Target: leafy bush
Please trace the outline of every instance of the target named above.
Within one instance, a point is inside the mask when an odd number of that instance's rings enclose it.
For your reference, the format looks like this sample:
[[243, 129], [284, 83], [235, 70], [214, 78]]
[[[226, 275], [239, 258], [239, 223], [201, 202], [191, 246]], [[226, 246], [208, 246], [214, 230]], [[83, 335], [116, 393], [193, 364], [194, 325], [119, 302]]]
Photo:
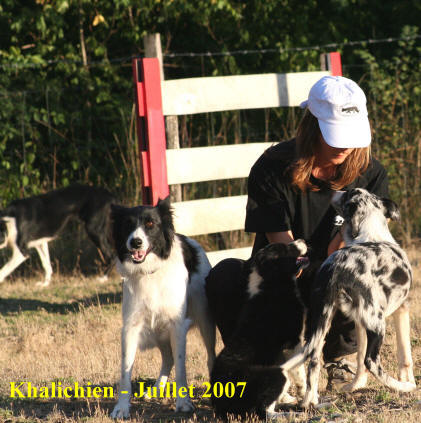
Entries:
[[[375, 153], [389, 170], [392, 197], [400, 203], [404, 218], [404, 234], [408, 237], [421, 234], [421, 218], [416, 207], [420, 199], [420, 51], [417, 27], [421, 9], [418, 1], [395, 2], [371, 1], [358, 8], [352, 0], [333, 0], [326, 2], [287, 0], [248, 1], [218, 0], [207, 2], [195, 0], [116, 0], [112, 2], [104, 0], [2, 0], [0, 7], [0, 100], [0, 197], [4, 204], [14, 198], [35, 194], [76, 181], [103, 185], [118, 193], [122, 199], [140, 202], [139, 164], [135, 132], [130, 57], [143, 55], [142, 37], [147, 33], [161, 32], [164, 53], [213, 51], [232, 55], [208, 56], [164, 55], [166, 79], [200, 76], [317, 70], [320, 66], [319, 54], [326, 50], [317, 46], [348, 41], [401, 35], [413, 39], [398, 43], [368, 44], [362, 49], [344, 44], [342, 48], [345, 75], [361, 82], [369, 96], [370, 115], [373, 123]], [[301, 115], [300, 110], [286, 109], [232, 112], [183, 117], [179, 120], [182, 146], [190, 146], [263, 140], [276, 141], [292, 136]], [[254, 53], [238, 54], [245, 50]], [[266, 53], [255, 52], [266, 48]]]
[[380, 159], [387, 169], [390, 180], [390, 195], [400, 206], [402, 217], [402, 237], [405, 241], [409, 242], [413, 236], [419, 236], [421, 232], [421, 215], [420, 211], [421, 197], [421, 62], [421, 47], [417, 46], [414, 37], [417, 33], [417, 27], [404, 27], [402, 37], [407, 37], [408, 41], [400, 41], [399, 46], [392, 58], [383, 60], [378, 60], [371, 54], [366, 51], [360, 51], [361, 56], [369, 66], [369, 70], [363, 82], [369, 94], [369, 111], [373, 127], [373, 147], [374, 155]]

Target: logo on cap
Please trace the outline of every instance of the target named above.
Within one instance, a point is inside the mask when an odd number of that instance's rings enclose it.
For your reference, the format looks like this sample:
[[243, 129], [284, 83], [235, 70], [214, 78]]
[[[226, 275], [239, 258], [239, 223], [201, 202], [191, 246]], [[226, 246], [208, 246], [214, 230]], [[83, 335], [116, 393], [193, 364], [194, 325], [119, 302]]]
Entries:
[[351, 115], [360, 113], [360, 111], [357, 106], [353, 105], [348, 105], [350, 106], [345, 106], [341, 108], [341, 111], [342, 115]]

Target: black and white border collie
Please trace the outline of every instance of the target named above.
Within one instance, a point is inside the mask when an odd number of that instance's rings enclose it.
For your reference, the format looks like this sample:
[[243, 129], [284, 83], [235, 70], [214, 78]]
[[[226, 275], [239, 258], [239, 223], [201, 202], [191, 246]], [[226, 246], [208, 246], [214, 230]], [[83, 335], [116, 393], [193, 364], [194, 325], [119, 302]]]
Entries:
[[[104, 188], [82, 185], [74, 185], [43, 194], [13, 201], [4, 209], [0, 211], [0, 248], [12, 247], [12, 255], [10, 259], [0, 270], [0, 283], [28, 258], [30, 248], [35, 248], [40, 258], [45, 274], [44, 281], [37, 284], [45, 287], [49, 285], [53, 271], [51, 266], [48, 246], [48, 242], [56, 238], [64, 227], [71, 217], [77, 217], [84, 223], [87, 234], [102, 254], [106, 275], [112, 266], [114, 257], [112, 247], [109, 241], [110, 223], [110, 205], [116, 202], [115, 197]], [[107, 278], [103, 275], [102, 280]]]
[[[162, 367], [155, 384], [158, 388], [166, 383], [170, 372], [175, 362], [176, 388], [187, 387], [185, 362], [186, 346], [186, 335], [192, 323], [197, 323], [207, 350], [209, 372], [212, 367], [215, 355], [215, 326], [209, 312], [205, 291], [205, 279], [211, 267], [205, 253], [198, 243], [184, 236], [175, 234], [169, 198], [159, 201], [156, 207], [144, 206], [129, 208], [112, 205], [113, 235], [117, 256], [117, 268], [123, 279], [123, 323], [121, 340], [122, 350], [121, 377], [119, 391], [119, 399], [111, 415], [114, 418], [125, 418], [129, 416], [131, 389], [131, 374], [137, 348], [144, 349], [158, 347], [162, 357]], [[191, 412], [194, 407], [189, 398], [178, 396], [176, 400], [176, 411]]]
[[[344, 391], [351, 391], [365, 387], [367, 379], [367, 370], [389, 388], [400, 391], [411, 391], [416, 389], [411, 352], [408, 296], [412, 280], [412, 270], [406, 254], [393, 238], [388, 228], [387, 219], [397, 220], [399, 216], [398, 208], [393, 201], [380, 198], [361, 188], [357, 188], [346, 192], [339, 191], [333, 196], [332, 204], [344, 219], [342, 233], [346, 246], [329, 256], [322, 265], [316, 277], [315, 288], [310, 299], [306, 331], [306, 344], [303, 350], [280, 367], [287, 371], [309, 359], [307, 382], [307, 390], [302, 404], [304, 408], [318, 404], [318, 383], [320, 368], [320, 359], [325, 337], [329, 329], [335, 311], [339, 310], [355, 321], [357, 336], [357, 372], [353, 381], [344, 387]], [[386, 323], [385, 318], [393, 314], [396, 329], [399, 381], [384, 372], [380, 360], [380, 350], [385, 333]]]
[[[289, 383], [279, 366], [285, 359], [285, 349], [292, 353], [297, 348], [301, 348], [305, 313], [300, 294], [297, 289], [296, 277], [308, 264], [308, 259], [304, 256], [308, 250], [304, 240], [297, 240], [289, 244], [271, 244], [260, 250], [249, 260], [245, 262], [234, 259], [228, 259], [221, 262], [213, 269], [207, 280], [206, 290], [212, 310], [226, 345], [216, 359], [211, 375], [211, 384], [219, 383], [224, 387], [234, 383], [236, 387], [234, 395], [212, 396], [212, 403], [218, 415], [223, 416], [227, 414], [242, 415], [256, 413], [261, 417], [265, 417], [267, 412], [273, 412], [276, 402], [293, 402], [294, 399], [287, 394]], [[231, 326], [229, 313], [233, 311], [227, 307], [220, 309], [216, 303], [221, 300], [214, 297], [214, 293], [220, 292], [218, 288], [220, 271], [229, 272], [235, 265], [243, 271], [233, 275], [232, 284], [239, 283], [244, 289], [245, 298], [235, 324]], [[290, 375], [296, 384], [298, 393], [302, 397], [305, 391], [305, 376], [304, 367]], [[236, 386], [238, 382], [246, 383], [243, 391], [240, 385]]]

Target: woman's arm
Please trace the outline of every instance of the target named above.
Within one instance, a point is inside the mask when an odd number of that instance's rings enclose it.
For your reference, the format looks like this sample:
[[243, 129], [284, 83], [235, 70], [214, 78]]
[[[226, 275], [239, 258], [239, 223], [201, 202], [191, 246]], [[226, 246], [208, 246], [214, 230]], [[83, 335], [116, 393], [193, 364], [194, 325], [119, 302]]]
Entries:
[[[280, 243], [287, 244], [295, 240], [292, 233], [289, 229], [289, 231], [279, 232], [269, 232], [265, 234], [267, 239], [268, 239], [269, 243]], [[332, 254], [335, 251], [346, 246], [340, 232], [339, 231], [331, 241], [328, 247], [328, 256]]]
[[277, 232], [269, 232], [265, 233], [267, 239], [268, 239], [269, 243], [280, 243], [287, 244], [295, 240], [291, 231], [292, 230], [287, 230], [289, 231]]
[[334, 252], [339, 249], [344, 247], [345, 245], [345, 243], [342, 237], [341, 232], [338, 232], [330, 242], [328, 246], [328, 250], [327, 253], [329, 257], [333, 252]]

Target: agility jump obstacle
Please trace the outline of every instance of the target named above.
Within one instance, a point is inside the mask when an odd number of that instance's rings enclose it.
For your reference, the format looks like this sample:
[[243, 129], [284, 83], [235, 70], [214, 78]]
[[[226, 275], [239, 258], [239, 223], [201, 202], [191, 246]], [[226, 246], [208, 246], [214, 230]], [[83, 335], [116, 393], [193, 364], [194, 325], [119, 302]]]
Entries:
[[[158, 58], [133, 59], [132, 66], [135, 92], [136, 112], [136, 124], [140, 153], [143, 203], [155, 205], [159, 199], [169, 196], [169, 185], [247, 177], [253, 164], [264, 150], [274, 143], [266, 142], [174, 149], [167, 149], [164, 116], [193, 114], [233, 110], [279, 107], [295, 107], [305, 100], [312, 85], [324, 75], [342, 75], [341, 57], [337, 51], [323, 55], [326, 71], [278, 74], [276, 73], [247, 75], [191, 78], [161, 81]], [[173, 203], [176, 232], [190, 236], [244, 229], [247, 195], [194, 200]], [[212, 266], [225, 257], [250, 258], [251, 247], [209, 252], [208, 256]]]

